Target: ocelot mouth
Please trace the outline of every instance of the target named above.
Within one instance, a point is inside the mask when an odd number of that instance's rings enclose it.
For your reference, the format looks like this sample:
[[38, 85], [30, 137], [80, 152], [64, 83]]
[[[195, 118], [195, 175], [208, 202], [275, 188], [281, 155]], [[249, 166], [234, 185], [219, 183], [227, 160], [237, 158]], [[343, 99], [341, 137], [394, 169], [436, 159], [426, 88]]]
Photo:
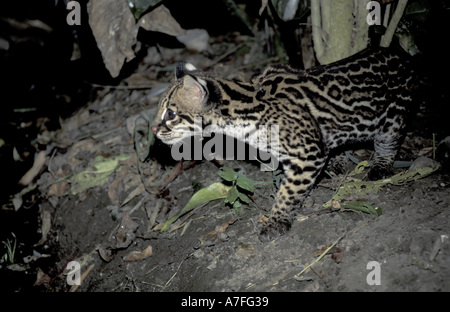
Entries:
[[172, 145], [176, 143], [182, 139], [183, 138], [183, 134], [181, 133], [169, 132], [165, 132], [159, 131], [156, 136], [164, 143], [170, 145]]

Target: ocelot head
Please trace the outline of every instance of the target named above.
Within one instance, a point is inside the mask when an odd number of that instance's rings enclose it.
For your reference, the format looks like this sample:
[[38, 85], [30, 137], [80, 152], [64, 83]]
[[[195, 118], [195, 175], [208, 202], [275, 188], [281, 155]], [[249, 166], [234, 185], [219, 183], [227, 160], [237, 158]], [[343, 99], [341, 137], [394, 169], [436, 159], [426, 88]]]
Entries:
[[194, 135], [198, 131], [202, 131], [201, 122], [195, 122], [195, 117], [202, 117], [202, 114], [209, 108], [208, 101], [209, 93], [206, 80], [199, 77], [202, 74], [191, 64], [183, 62], [179, 62], [176, 67], [175, 74], [176, 81], [171, 85], [167, 89], [160, 99], [158, 112], [153, 121], [151, 128], [158, 138], [165, 143], [171, 145], [177, 143], [183, 139]]

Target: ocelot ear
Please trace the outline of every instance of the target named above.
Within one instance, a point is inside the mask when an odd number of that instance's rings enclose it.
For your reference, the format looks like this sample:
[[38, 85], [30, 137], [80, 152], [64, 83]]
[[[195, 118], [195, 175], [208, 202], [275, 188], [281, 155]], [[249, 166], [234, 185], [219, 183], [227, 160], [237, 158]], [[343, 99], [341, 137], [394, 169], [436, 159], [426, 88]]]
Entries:
[[202, 111], [206, 102], [208, 97], [208, 93], [207, 84], [205, 80], [191, 76], [192, 75], [185, 75], [183, 78], [183, 88], [188, 99], [192, 109], [198, 112]]
[[175, 70], [175, 76], [176, 80], [178, 80], [182, 78], [187, 74], [191, 74], [198, 71], [196, 67], [193, 65], [189, 63], [183, 62], [185, 61], [181, 61], [177, 63]]

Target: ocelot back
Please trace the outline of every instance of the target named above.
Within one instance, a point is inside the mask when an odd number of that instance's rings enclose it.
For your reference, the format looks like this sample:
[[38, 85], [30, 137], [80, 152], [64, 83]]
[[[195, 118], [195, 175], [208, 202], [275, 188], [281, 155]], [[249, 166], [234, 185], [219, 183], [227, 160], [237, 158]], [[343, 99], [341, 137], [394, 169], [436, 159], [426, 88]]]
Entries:
[[389, 49], [378, 48], [365, 50], [338, 62], [305, 70], [297, 70], [285, 65], [270, 66], [250, 82], [233, 81], [211, 76], [196, 69], [193, 65], [181, 62], [176, 66], [176, 80], [160, 99], [159, 110], [152, 124], [152, 130], [163, 143], [173, 144], [199, 130], [194, 121], [195, 117], [202, 117], [202, 127], [214, 125], [216, 129], [222, 129], [226, 135], [234, 136], [258, 132], [261, 125], [279, 125], [279, 143], [276, 147], [279, 153], [278, 159], [283, 167], [285, 175], [277, 194], [269, 220], [263, 224], [260, 236], [261, 241], [268, 241], [287, 231], [291, 226], [293, 210], [301, 204], [325, 164], [329, 150], [350, 143], [370, 140], [374, 141], [374, 162], [368, 174], [369, 179], [378, 179], [389, 175], [393, 161], [403, 137], [406, 113], [412, 101], [413, 73], [408, 59]]

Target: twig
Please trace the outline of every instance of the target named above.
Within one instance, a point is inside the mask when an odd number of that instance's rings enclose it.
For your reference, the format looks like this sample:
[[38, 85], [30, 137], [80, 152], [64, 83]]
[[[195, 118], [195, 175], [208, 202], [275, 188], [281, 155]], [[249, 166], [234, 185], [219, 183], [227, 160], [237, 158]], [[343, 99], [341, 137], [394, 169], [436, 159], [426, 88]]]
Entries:
[[352, 234], [358, 231], [363, 227], [367, 225], [370, 221], [367, 221], [362, 224], [357, 226], [348, 232], [342, 235], [328, 248], [314, 261], [303, 269], [302, 271], [297, 274], [293, 276], [293, 278], [297, 278], [308, 269], [323, 258], [331, 249], [332, 248], [340, 242], [343, 238], [349, 234]]
[[[311, 13], [312, 29], [313, 33], [312, 34], [314, 46], [314, 49], [316, 53], [316, 57], [320, 60], [325, 53], [325, 48], [323, 39], [322, 35], [323, 29], [322, 31], [321, 10], [321, 1], [311, 1]], [[322, 63], [321, 61], [318, 62]]]
[[72, 261], [79, 252], [78, 248], [69, 259], [60, 270], [55, 277], [52, 278], [46, 290], [46, 292], [48, 292], [50, 287], [54, 281], [65, 269], [69, 263], [70, 262]]
[[56, 147], [53, 151], [51, 156], [49, 160], [48, 170], [52, 176], [53, 178], [57, 178], [57, 176], [51, 169], [51, 164], [55, 154], [56, 154]]
[[299, 273], [295, 275], [294, 274], [294, 278], [297, 278], [304, 272], [312, 266], [323, 258], [328, 252], [344, 238], [346, 234], [343, 234], [328, 248], [314, 261], [307, 266]]
[[79, 285], [75, 284], [70, 288], [69, 292], [75, 292], [79, 287], [84, 280], [90, 272], [91, 272], [95, 265], [93, 263], [92, 265], [88, 267], [88, 269], [84, 272], [83, 273], [80, 278], [80, 283]]
[[161, 292], [165, 290], [172, 280], [177, 274], [180, 269], [181, 266], [184, 262], [186, 260], [193, 255], [191, 254], [189, 254], [186, 258], [182, 260], [182, 261], [178, 267], [177, 270], [172, 276], [166, 283], [161, 290]]
[[393, 15], [391, 21], [388, 26], [384, 35], [382, 36], [380, 44], [381, 47], [389, 47], [398, 24], [402, 16], [406, 6], [408, 2], [408, 0], [399, 0], [397, 6]]

